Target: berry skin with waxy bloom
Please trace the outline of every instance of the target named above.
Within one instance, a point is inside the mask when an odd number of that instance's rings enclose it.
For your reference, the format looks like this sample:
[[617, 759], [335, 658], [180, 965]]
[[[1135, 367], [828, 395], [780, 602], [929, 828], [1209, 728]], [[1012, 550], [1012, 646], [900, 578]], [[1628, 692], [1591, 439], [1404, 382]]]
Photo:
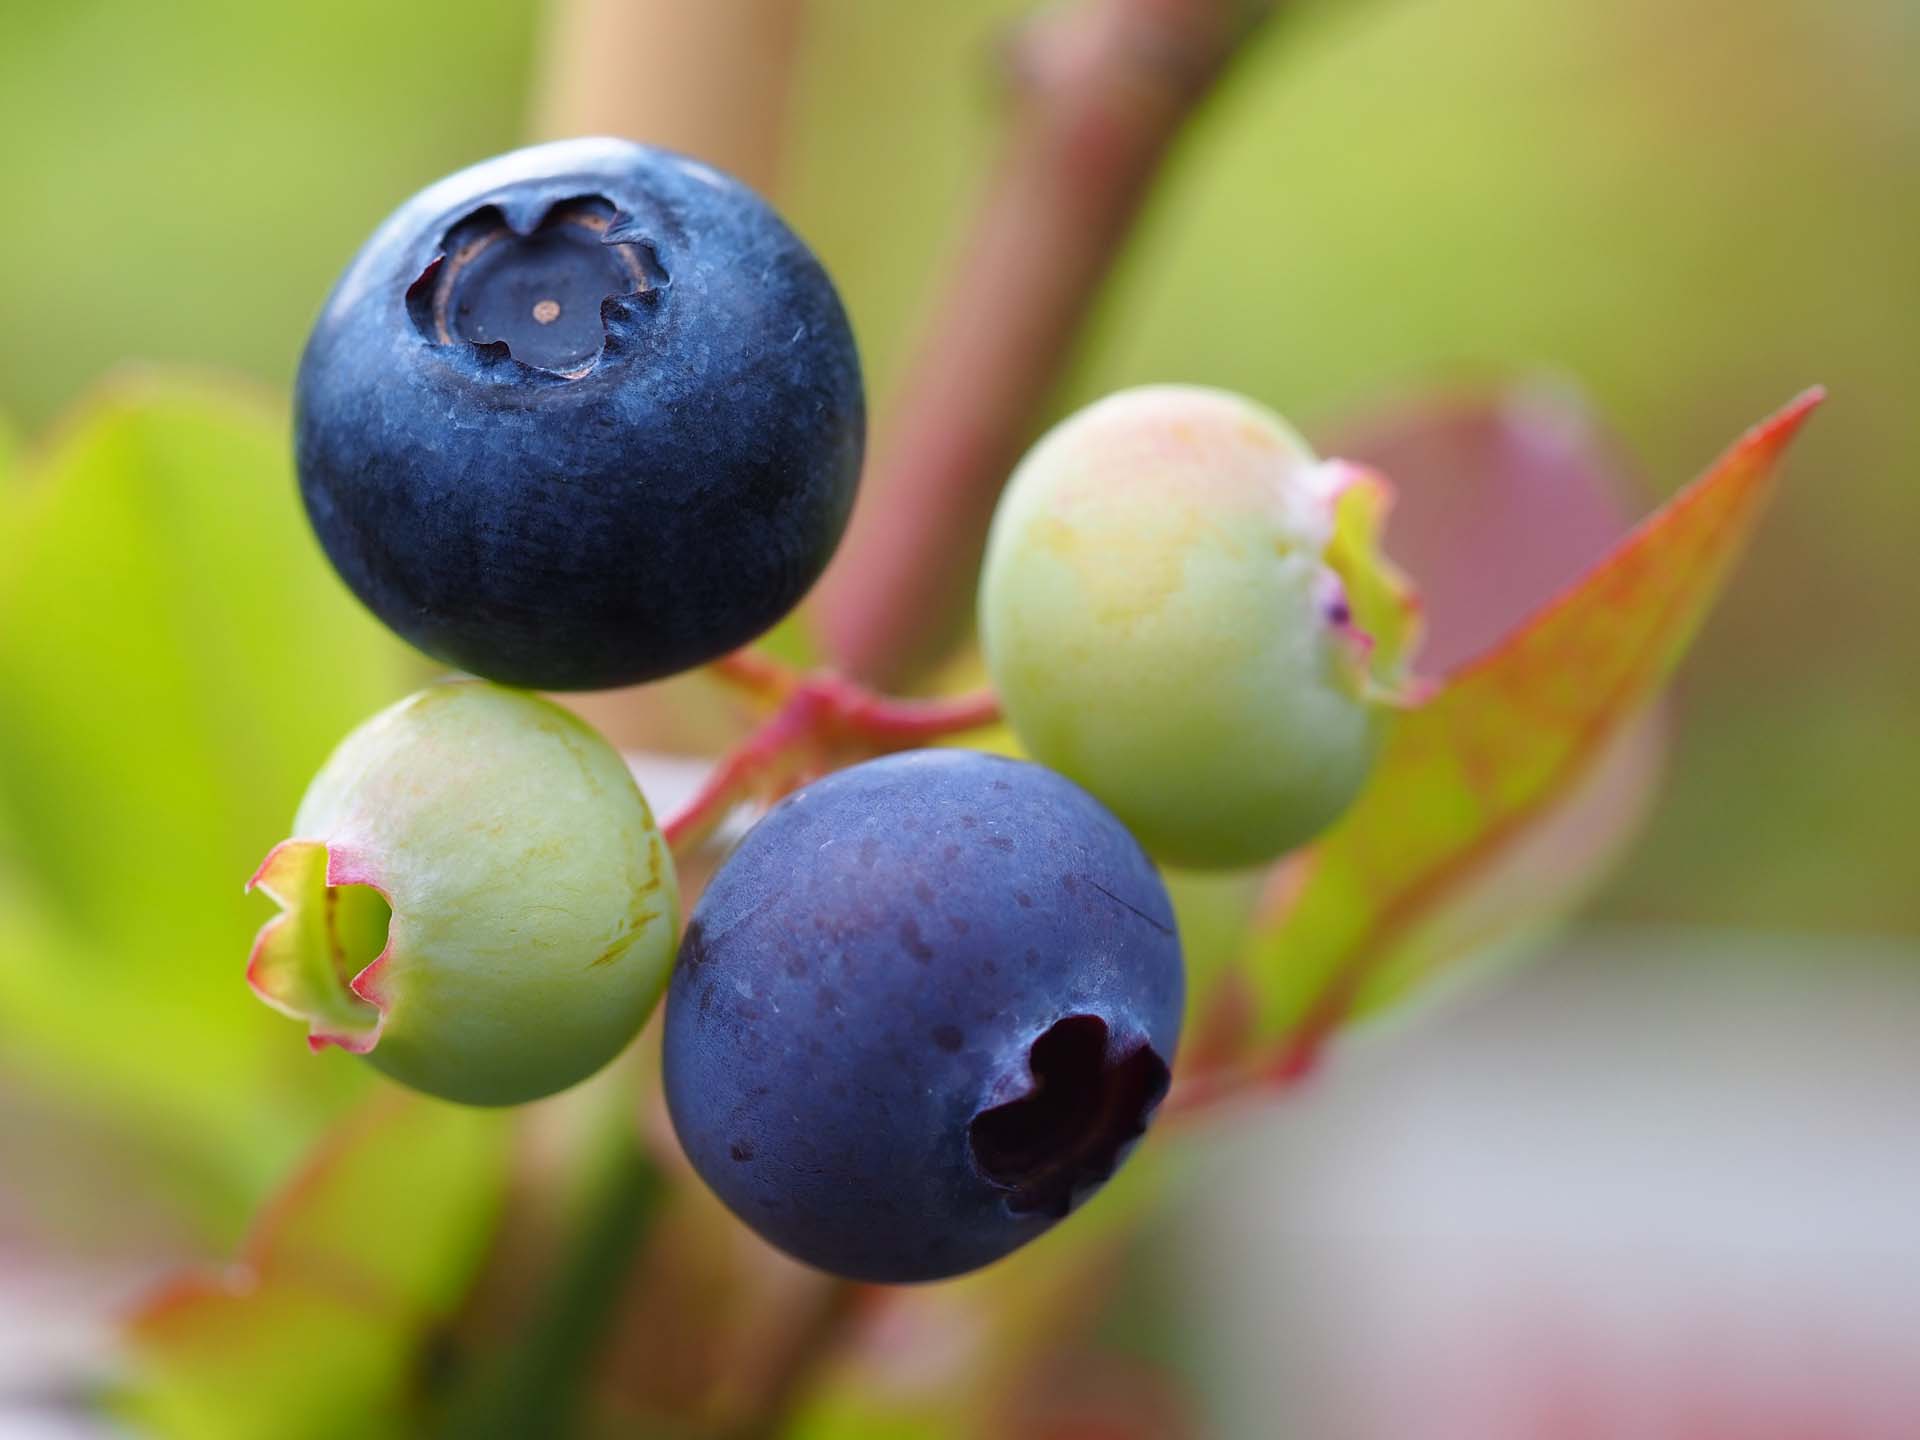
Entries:
[[1318, 834], [1347, 807], [1367, 777], [1376, 746], [1378, 701], [1392, 697], [1418, 625], [1413, 599], [1373, 547], [1388, 499], [1383, 481], [1339, 462], [1321, 463], [1279, 416], [1235, 394], [1193, 387], [1159, 386], [1119, 392], [1069, 417], [1033, 447], [1008, 483], [992, 526], [978, 603], [983, 648], [1007, 718], [1027, 751], [1099, 796], [1161, 861], [1207, 868], [1263, 863]]
[[342, 742], [312, 782], [295, 818], [294, 837], [273, 848], [250, 884], [266, 891], [284, 910], [261, 930], [248, 965], [248, 982], [269, 1005], [307, 1023], [313, 1049], [338, 1044], [407, 1086], [477, 1106], [515, 1104], [549, 1095], [591, 1075], [629, 1044], [660, 998], [674, 954], [678, 901], [672, 860], [645, 801], [618, 753], [579, 719], [540, 698], [477, 681], [455, 681], [423, 689], [365, 722]]
[[824, 1270], [868, 1282], [934, 1280], [983, 1266], [1038, 1236], [1098, 1188], [1127, 1154], [1166, 1091], [1184, 1004], [1184, 969], [1169, 898], [1149, 859], [1109, 813], [1071, 782], [1036, 765], [965, 751], [932, 749], [859, 764], [799, 790], [762, 818], [712, 880], [690, 922], [667, 998], [663, 1052], [666, 1096], [676, 1130], [694, 1168], [736, 1215], [783, 1251]]
[[864, 395], [855, 344], [835, 288], [811, 252], [750, 188], [695, 161], [627, 141], [585, 138], [532, 147], [486, 161], [431, 185], [397, 209], [355, 257], [329, 297], [303, 355], [295, 395], [295, 454], [307, 514], [332, 563], [362, 602], [405, 639], [445, 663], [503, 683], [545, 689], [603, 688], [661, 678], [746, 644], [786, 615], [826, 566], [849, 516], [864, 448]]

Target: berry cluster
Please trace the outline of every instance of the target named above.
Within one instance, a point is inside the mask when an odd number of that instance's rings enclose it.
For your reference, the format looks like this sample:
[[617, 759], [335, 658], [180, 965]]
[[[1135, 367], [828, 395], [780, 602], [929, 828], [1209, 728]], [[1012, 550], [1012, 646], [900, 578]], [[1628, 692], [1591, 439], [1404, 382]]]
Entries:
[[590, 139], [522, 150], [443, 179], [400, 207], [354, 259], [327, 302], [300, 367], [294, 435], [301, 489], [316, 533], [345, 582], [386, 624], [431, 656], [482, 678], [435, 684], [371, 719], [340, 744], [255, 879], [283, 908], [261, 933], [247, 973], [262, 998], [406, 1084], [467, 1104], [513, 1104], [553, 1093], [595, 1072], [631, 1041], [665, 992], [665, 1099], [690, 1163], [730, 1208], [774, 1244], [824, 1269], [874, 1282], [937, 1279], [988, 1263], [1053, 1225], [1114, 1172], [1168, 1090], [1182, 1017], [1184, 970], [1171, 902], [1152, 861], [1236, 866], [1270, 859], [1325, 826], [1350, 801], [1369, 767], [1380, 656], [1360, 613], [1386, 576], [1340, 518], [1345, 471], [1320, 464], [1279, 418], [1233, 395], [1178, 387], [1124, 392], [1072, 418], [1036, 446], [1013, 477], [996, 518], [979, 599], [984, 652], [1014, 735], [1040, 765], [954, 748], [899, 753], [811, 779], [770, 809], [717, 871], [682, 934], [669, 845], [619, 754], [574, 716], [518, 687], [595, 688], [653, 680], [725, 656], [787, 615], [824, 569], [850, 513], [864, 444], [864, 398], [852, 333], [830, 280], [800, 240], [746, 187], [691, 160], [627, 142]]

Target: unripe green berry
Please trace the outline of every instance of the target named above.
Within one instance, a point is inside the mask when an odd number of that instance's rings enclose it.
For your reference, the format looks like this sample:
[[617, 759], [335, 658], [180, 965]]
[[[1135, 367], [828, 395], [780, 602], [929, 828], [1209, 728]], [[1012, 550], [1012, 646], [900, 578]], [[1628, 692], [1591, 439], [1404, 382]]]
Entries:
[[1384, 492], [1368, 489], [1343, 513], [1351, 487], [1378, 484], [1346, 466], [1322, 464], [1283, 419], [1243, 397], [1209, 389], [1163, 386], [1121, 391], [1071, 416], [1036, 444], [1018, 467], [997, 507], [980, 592], [980, 625], [988, 664], [1010, 723], [1028, 752], [1099, 796], [1161, 860], [1192, 866], [1235, 866], [1268, 860], [1320, 832], [1352, 801], [1366, 777], [1377, 743], [1374, 637], [1360, 631], [1369, 609], [1410, 628], [1391, 577], [1369, 552]]
[[678, 901], [672, 859], [643, 797], [617, 751], [578, 718], [538, 697], [476, 681], [454, 681], [422, 690], [368, 720], [345, 739], [315, 777], [296, 815], [294, 837], [275, 847], [253, 878], [284, 910], [261, 931], [248, 966], [248, 981], [268, 1004], [308, 1023], [312, 1048], [339, 1044], [406, 1085], [456, 1101], [487, 1105], [519, 1103], [556, 1092], [592, 1074], [630, 1043], [660, 997], [674, 953]]

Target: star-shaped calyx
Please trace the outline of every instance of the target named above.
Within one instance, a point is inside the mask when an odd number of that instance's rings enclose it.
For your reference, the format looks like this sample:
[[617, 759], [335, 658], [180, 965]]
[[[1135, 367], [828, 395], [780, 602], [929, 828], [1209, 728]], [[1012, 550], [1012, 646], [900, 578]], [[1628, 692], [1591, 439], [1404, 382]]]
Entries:
[[607, 308], [629, 297], [659, 290], [666, 278], [650, 245], [620, 222], [616, 207], [604, 197], [586, 195], [552, 205], [530, 230], [518, 231], [498, 207], [485, 205], [448, 229], [440, 252], [407, 291], [408, 312], [422, 335], [439, 345], [469, 344], [568, 379], [591, 372], [607, 343]]
[[1110, 1177], [1168, 1089], [1171, 1074], [1163, 1060], [1143, 1039], [1131, 1045], [1115, 1044], [1108, 1023], [1096, 1014], [1073, 1014], [1058, 1021], [1036, 1039], [1028, 1052], [1032, 1086], [1025, 1095], [977, 1113], [968, 1129], [974, 1163], [990, 1183], [1007, 1192], [1006, 1205], [1012, 1213], [1064, 1217], [1082, 1195]]

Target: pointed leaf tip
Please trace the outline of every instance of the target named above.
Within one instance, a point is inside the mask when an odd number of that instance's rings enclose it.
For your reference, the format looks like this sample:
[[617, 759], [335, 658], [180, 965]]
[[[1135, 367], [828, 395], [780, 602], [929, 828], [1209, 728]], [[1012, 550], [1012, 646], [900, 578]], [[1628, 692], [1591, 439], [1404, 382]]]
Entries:
[[1805, 389], [1777, 413], [1756, 427], [1751, 433], [1778, 447], [1790, 441], [1804, 423], [1830, 397], [1825, 385], [1816, 384]]

